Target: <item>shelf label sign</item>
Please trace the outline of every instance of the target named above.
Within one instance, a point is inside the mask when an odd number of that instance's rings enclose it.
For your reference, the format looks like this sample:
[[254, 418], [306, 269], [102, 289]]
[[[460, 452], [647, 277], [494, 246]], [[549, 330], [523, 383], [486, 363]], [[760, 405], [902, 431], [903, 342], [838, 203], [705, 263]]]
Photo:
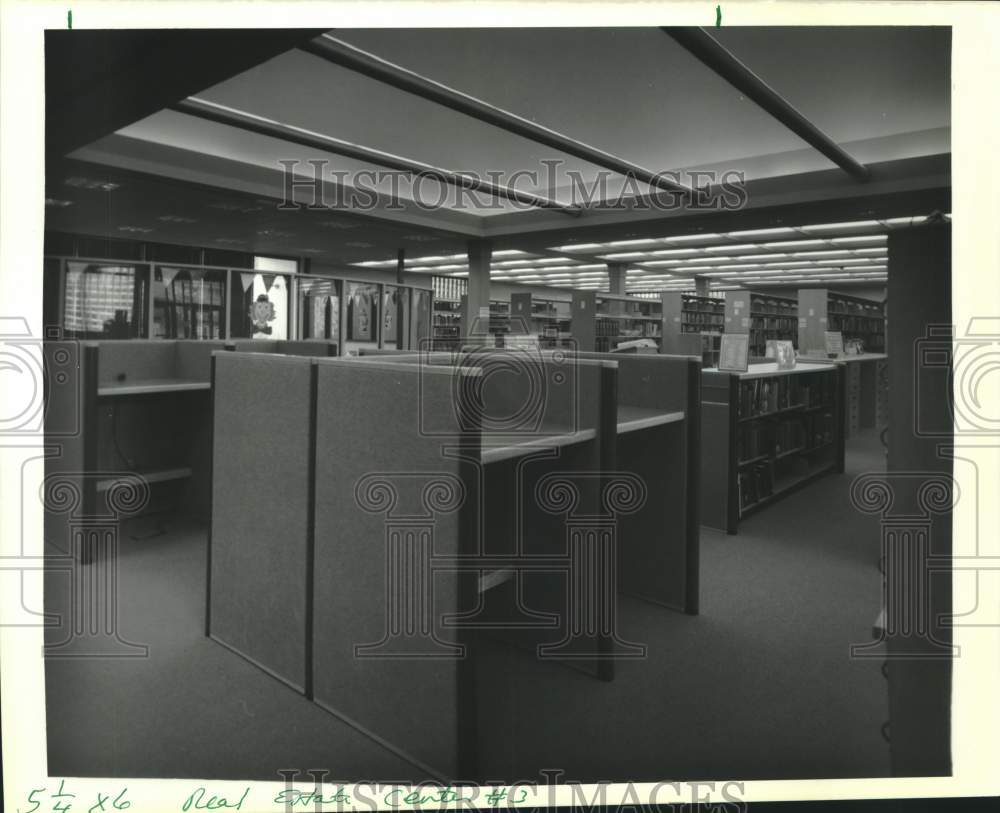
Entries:
[[749, 334], [739, 333], [731, 334], [723, 333], [720, 339], [720, 355], [718, 367], [719, 371], [740, 372], [747, 372], [749, 357]]
[[843, 339], [842, 332], [838, 331], [825, 331], [824, 335], [826, 350], [828, 356], [839, 357], [844, 353]]

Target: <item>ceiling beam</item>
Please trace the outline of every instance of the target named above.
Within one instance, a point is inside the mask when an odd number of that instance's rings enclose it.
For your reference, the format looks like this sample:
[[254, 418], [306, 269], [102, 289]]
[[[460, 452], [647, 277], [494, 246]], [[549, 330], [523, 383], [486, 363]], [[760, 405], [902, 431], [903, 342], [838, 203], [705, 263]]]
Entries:
[[871, 175], [869, 169], [846, 152], [838, 144], [804, 116], [790, 103], [706, 31], [697, 27], [663, 27], [662, 30], [690, 53], [793, 132], [859, 181], [867, 181]]
[[656, 189], [687, 196], [693, 196], [693, 190], [660, 173], [652, 172], [612, 154], [585, 144], [579, 141], [432, 80], [351, 45], [328, 34], [324, 35], [301, 45], [300, 49], [329, 62], [467, 115], [507, 131], [620, 174], [629, 176]]
[[321, 33], [318, 29], [132, 30], [49, 30], [45, 31], [45, 108], [46, 152], [50, 162], [148, 116], [170, 104], [201, 91], [268, 60]]
[[572, 216], [578, 216], [582, 209], [481, 179], [476, 176], [444, 170], [425, 163], [302, 129], [195, 98], [188, 98], [170, 106], [175, 111], [258, 134], [410, 174], [425, 177], [454, 186], [464, 188], [538, 208], [551, 209]]

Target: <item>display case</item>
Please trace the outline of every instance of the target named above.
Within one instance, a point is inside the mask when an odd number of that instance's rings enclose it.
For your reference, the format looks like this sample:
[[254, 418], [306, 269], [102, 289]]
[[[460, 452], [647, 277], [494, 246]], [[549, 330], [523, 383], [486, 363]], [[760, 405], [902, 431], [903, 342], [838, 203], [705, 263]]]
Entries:
[[340, 341], [342, 281], [323, 277], [304, 276], [297, 277], [298, 307], [298, 339], [311, 339]]
[[449, 350], [457, 347], [461, 338], [461, 299], [467, 292], [468, 283], [466, 279], [449, 277], [433, 277], [434, 300], [433, 304], [432, 339], [432, 350]]
[[277, 340], [284, 340], [289, 338], [289, 306], [290, 276], [251, 270], [233, 271], [230, 275], [230, 290], [232, 301], [230, 312], [230, 338], [255, 338]]
[[147, 316], [150, 270], [148, 265], [107, 261], [67, 260], [63, 279], [62, 320], [63, 335], [68, 338], [85, 339], [121, 339], [144, 338], [148, 336]]

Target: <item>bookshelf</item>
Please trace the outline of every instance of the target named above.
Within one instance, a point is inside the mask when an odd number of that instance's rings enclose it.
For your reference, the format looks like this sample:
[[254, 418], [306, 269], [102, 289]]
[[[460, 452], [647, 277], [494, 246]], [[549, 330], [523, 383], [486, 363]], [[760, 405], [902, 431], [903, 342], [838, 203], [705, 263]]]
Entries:
[[798, 300], [799, 325], [798, 329], [799, 349], [804, 352], [815, 353], [825, 353], [824, 332], [829, 331], [841, 331], [845, 344], [852, 340], [860, 341], [864, 353], [885, 353], [887, 321], [883, 302], [837, 293], [824, 289], [800, 289]]
[[797, 323], [798, 303], [797, 299], [769, 294], [746, 291], [732, 291], [727, 294], [725, 305], [725, 332], [741, 332], [749, 334], [749, 351], [751, 357], [764, 358], [767, 340], [788, 340], [797, 345]]
[[511, 293], [510, 309], [511, 329], [515, 332], [524, 331], [532, 335], [537, 335], [546, 346], [560, 346], [571, 340], [571, 303], [567, 300], [557, 300], [539, 297], [529, 292]]
[[662, 335], [661, 352], [669, 354], [701, 355], [704, 366], [712, 366], [718, 363], [719, 339], [724, 327], [724, 300], [720, 298], [699, 296], [677, 292], [665, 292], [661, 295]]
[[571, 306], [571, 327], [573, 336], [580, 350], [603, 352], [614, 350], [621, 342], [645, 338], [654, 340], [659, 347], [662, 339], [663, 319], [661, 302], [645, 298], [599, 293], [592, 291], [574, 291]]
[[753, 364], [746, 374], [732, 374], [712, 369], [702, 370], [702, 524], [734, 534], [741, 519], [826, 474], [843, 471], [844, 459], [843, 403], [844, 399], [843, 366], [824, 363], [801, 363], [791, 370], [778, 370], [775, 363]]
[[432, 350], [449, 350], [457, 347], [461, 337], [461, 299], [467, 292], [467, 279], [435, 276], [433, 280], [434, 299], [432, 314]]

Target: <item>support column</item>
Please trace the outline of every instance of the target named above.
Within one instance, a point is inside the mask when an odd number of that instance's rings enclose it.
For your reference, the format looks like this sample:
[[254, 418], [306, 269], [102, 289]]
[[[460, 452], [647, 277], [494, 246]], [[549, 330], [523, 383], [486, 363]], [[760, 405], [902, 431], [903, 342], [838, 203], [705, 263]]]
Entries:
[[396, 348], [401, 349], [411, 349], [410, 334], [410, 297], [405, 295], [403, 291], [405, 272], [405, 248], [399, 248], [397, 252], [396, 281], [399, 286], [396, 299]]
[[627, 270], [628, 266], [624, 263], [608, 263], [609, 293], [617, 295], [626, 295], [626, 290]]
[[463, 299], [461, 314], [461, 333], [465, 342], [484, 343], [489, 335], [490, 273], [492, 246], [489, 240], [475, 239], [467, 243], [469, 273], [468, 278], [468, 293]]
[[694, 276], [696, 296], [706, 297], [709, 296], [709, 278], [702, 276]]

